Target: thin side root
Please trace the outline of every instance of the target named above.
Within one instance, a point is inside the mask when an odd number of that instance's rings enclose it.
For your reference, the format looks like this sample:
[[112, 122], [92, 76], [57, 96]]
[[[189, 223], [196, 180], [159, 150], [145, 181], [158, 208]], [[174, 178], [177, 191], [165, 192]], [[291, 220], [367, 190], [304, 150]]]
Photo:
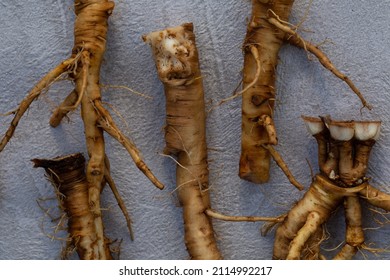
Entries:
[[3, 150], [12, 137], [17, 126], [20, 120], [24, 114], [28, 109], [32, 102], [39, 97], [43, 90], [46, 88], [67, 71], [74, 62], [75, 58], [71, 58], [63, 61], [39, 81], [23, 100], [15, 111], [13, 111], [14, 117], [9, 127], [0, 143], [0, 152]]
[[51, 117], [49, 123], [52, 127], [57, 127], [61, 122], [64, 117], [66, 117], [70, 110], [65, 109], [68, 108], [76, 103], [78, 97], [77, 93], [74, 89], [63, 101], [53, 112]]
[[101, 117], [98, 122], [100, 127], [105, 131], [111, 136], [124, 146], [124, 147], [129, 153], [133, 160], [136, 165], [157, 188], [162, 189], [165, 187], [155, 176], [151, 171], [146, 164], [142, 159], [139, 151], [131, 140], [125, 136], [123, 134], [117, 127], [108, 111], [103, 107], [100, 101], [95, 100], [94, 105], [98, 111]]
[[236, 222], [258, 222], [262, 221], [267, 222], [279, 223], [283, 221], [286, 215], [283, 215], [275, 217], [271, 217], [251, 216], [228, 216], [217, 212], [211, 209], [206, 209], [205, 212], [208, 216], [217, 219], [225, 221]]
[[256, 69], [256, 73], [254, 78], [252, 82], [245, 87], [245, 88], [231, 96], [227, 98], [221, 100], [217, 106], [219, 106], [228, 101], [232, 100], [241, 95], [256, 84], [260, 76], [261, 69], [261, 65], [259, 52], [256, 46], [255, 45], [251, 45], [250, 47], [251, 53], [255, 59], [257, 68]]
[[296, 33], [296, 31], [289, 26], [283, 23], [275, 18], [269, 18], [268, 21], [274, 26], [288, 34], [287, 41], [291, 44], [300, 48], [302, 48], [316, 56], [319, 61], [324, 67], [330, 71], [337, 77], [345, 82], [350, 88], [359, 98], [363, 106], [370, 110], [373, 108], [365, 99], [360, 91], [348, 77], [337, 69], [326, 55], [316, 46], [305, 40]]
[[70, 112], [76, 109], [80, 104], [85, 93], [87, 89], [88, 80], [90, 64], [89, 52], [83, 51], [81, 54], [82, 70], [81, 74], [82, 80], [81, 88], [79, 91], [73, 90], [65, 99], [61, 104], [55, 111], [52, 116], [50, 120], [50, 126], [54, 127], [58, 126], [62, 119]]
[[272, 145], [268, 144], [263, 144], [262, 147], [263, 147], [269, 151], [272, 157], [280, 168], [281, 168], [284, 173], [292, 185], [296, 187], [300, 191], [304, 189], [304, 188], [295, 178], [289, 169], [287, 165], [284, 161], [280, 154], [276, 151]]
[[303, 248], [305, 244], [312, 234], [314, 234], [317, 230], [320, 225], [321, 221], [321, 217], [319, 213], [318, 213], [314, 211], [310, 213], [309, 214], [305, 224], [298, 232], [296, 236], [292, 241], [290, 245], [290, 249], [287, 258], [289, 260], [299, 259]]
[[110, 166], [109, 161], [107, 155], [105, 158], [105, 167], [106, 165], [105, 172], [105, 179], [107, 183], [112, 191], [117, 202], [126, 220], [127, 226], [129, 231], [130, 237], [133, 242], [134, 239], [134, 233], [132, 227], [132, 221], [122, 198], [119, 193], [115, 183], [111, 176], [110, 171]]

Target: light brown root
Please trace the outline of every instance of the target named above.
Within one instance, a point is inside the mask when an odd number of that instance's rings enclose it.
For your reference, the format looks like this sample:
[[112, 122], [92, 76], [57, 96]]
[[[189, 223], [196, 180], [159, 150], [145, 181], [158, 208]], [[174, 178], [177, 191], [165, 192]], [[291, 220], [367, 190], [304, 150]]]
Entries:
[[106, 155], [105, 160], [105, 166], [106, 164], [105, 173], [105, 179], [110, 188], [113, 193], [116, 200], [126, 220], [128, 230], [129, 230], [130, 237], [133, 242], [134, 238], [134, 233], [132, 227], [132, 221], [122, 198], [119, 193], [114, 180], [112, 178], [110, 172], [110, 165], [108, 157]]
[[273, 145], [277, 145], [278, 143], [278, 141], [276, 131], [274, 124], [274, 123], [271, 117], [267, 115], [262, 115], [259, 119], [258, 124], [264, 127], [268, 136], [269, 140], [268, 139], [268, 144]]
[[17, 126], [20, 120], [24, 114], [28, 109], [32, 102], [39, 97], [43, 90], [47, 88], [54, 81], [59, 78], [62, 74], [67, 73], [75, 62], [74, 57], [69, 59], [65, 60], [58, 65], [38, 82], [25, 98], [21, 102], [18, 107], [14, 112], [13, 110], [14, 117], [11, 122], [10, 126], [6, 132], [0, 143], [0, 152], [3, 150], [12, 137]]
[[203, 86], [199, 64], [198, 52], [196, 46], [195, 36], [192, 23], [186, 23], [182, 25], [153, 32], [143, 36], [143, 40], [151, 46], [159, 78], [163, 82], [166, 99], [166, 116], [165, 137], [166, 146], [163, 153], [174, 157], [177, 164], [176, 173], [177, 194], [183, 209], [184, 231], [184, 241], [191, 259], [221, 259], [222, 257], [218, 249], [210, 217], [205, 214], [206, 209], [210, 208], [206, 134], [206, 128], [205, 124], [206, 118]]
[[336, 260], [347, 259], [351, 259], [357, 253], [358, 249], [364, 242], [364, 235], [362, 227], [362, 223], [361, 208], [359, 197], [355, 196], [348, 196], [350, 197], [345, 197], [344, 201], [345, 215], [347, 228], [346, 229], [346, 244], [342, 248], [340, 252], [333, 258]]
[[289, 260], [293, 260], [300, 259], [301, 254], [305, 244], [312, 234], [314, 234], [318, 229], [322, 222], [322, 220], [320, 214], [316, 212], [312, 212], [308, 214], [308, 215], [305, 223], [297, 233], [296, 237], [291, 241], [290, 246], [289, 252], [287, 256], [288, 261]]
[[296, 31], [289, 26], [282, 22], [276, 18], [273, 17], [268, 19], [269, 23], [286, 33], [286, 41], [291, 44], [298, 47], [308, 51], [318, 58], [319, 62], [327, 69], [332, 72], [335, 76], [344, 81], [357, 96], [360, 100], [363, 106], [370, 110], [373, 108], [365, 99], [360, 91], [349, 78], [349, 77], [342, 73], [337, 69], [326, 55], [316, 46], [305, 40], [299, 35], [298, 35]]
[[67, 116], [67, 115], [70, 111], [66, 109], [75, 104], [78, 98], [77, 93], [74, 89], [62, 102], [53, 112], [51, 117], [49, 123], [52, 127], [57, 127], [61, 122], [63, 118]]
[[206, 209], [205, 213], [210, 217], [221, 220], [225, 221], [236, 222], [268, 222], [279, 223], [283, 221], [286, 215], [282, 215], [275, 217], [271, 217], [251, 216], [230, 216], [219, 213], [211, 209]]
[[101, 102], [96, 100], [94, 104], [100, 115], [100, 119], [98, 121], [99, 126], [111, 136], [119, 142], [128, 152], [136, 165], [157, 188], [162, 189], [165, 187], [154, 175], [142, 159], [139, 151], [131, 140], [124, 135], [116, 125], [108, 111], [102, 106]]
[[359, 192], [360, 197], [366, 200], [367, 200], [367, 202], [376, 207], [381, 208], [387, 211], [390, 211], [390, 195], [379, 190], [374, 187], [370, 186], [372, 185], [367, 184], [366, 187]]
[[292, 185], [296, 187], [300, 191], [304, 189], [304, 188], [295, 178], [289, 169], [287, 165], [284, 161], [280, 154], [276, 151], [272, 145], [267, 144], [263, 144], [262, 147], [269, 151], [272, 157], [280, 168], [281, 168], [284, 173]]

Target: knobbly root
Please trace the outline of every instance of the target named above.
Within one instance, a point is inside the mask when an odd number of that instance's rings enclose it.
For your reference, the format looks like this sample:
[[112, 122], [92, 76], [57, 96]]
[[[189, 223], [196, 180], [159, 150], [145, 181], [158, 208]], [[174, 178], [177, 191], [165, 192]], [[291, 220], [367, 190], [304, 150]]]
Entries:
[[151, 45], [160, 81], [163, 81], [166, 98], [166, 117], [165, 136], [166, 144], [165, 153], [176, 156], [178, 164], [176, 175], [176, 183], [178, 187], [178, 196], [183, 208], [185, 235], [185, 243], [192, 259], [221, 259], [216, 243], [211, 222], [205, 211], [210, 208], [206, 138], [205, 129], [205, 109], [203, 88], [192, 22], [180, 26], [154, 32], [143, 36], [144, 41]]
[[273, 125], [266, 125], [263, 120], [268, 117], [268, 122], [272, 122], [276, 90], [275, 85], [277, 63], [279, 50], [283, 43], [288, 43], [304, 49], [317, 57], [320, 63], [337, 77], [345, 82], [361, 101], [363, 107], [372, 108], [352, 81], [335, 67], [326, 55], [316, 46], [302, 39], [296, 31], [298, 27], [294, 27], [287, 21], [294, 1], [290, 0], [260, 1], [252, 0], [252, 16], [247, 28], [247, 32], [244, 45], [243, 90], [228, 98], [221, 101], [223, 103], [242, 94], [242, 123], [241, 152], [239, 176], [243, 179], [256, 183], [261, 183], [269, 181], [270, 153], [265, 149], [265, 145], [276, 145], [277, 141], [276, 131]]
[[379, 136], [380, 122], [374, 121], [369, 122], [347, 121], [335, 121], [327, 117], [321, 118], [303, 117], [309, 131], [317, 141], [319, 149], [318, 155], [321, 174], [317, 174], [307, 193], [302, 198], [289, 212], [285, 220], [277, 229], [274, 246], [274, 259], [281, 259], [322, 258], [319, 247], [322, 240], [318, 238], [321, 226], [327, 221], [331, 213], [344, 201], [346, 224], [346, 233], [345, 244], [339, 252], [335, 255], [334, 259], [351, 259], [364, 244], [364, 235], [362, 227], [362, 212], [360, 199], [365, 199], [374, 206], [379, 207], [388, 211], [390, 207], [390, 196], [370, 186], [365, 175], [367, 169], [370, 150]]
[[[98, 236], [94, 224], [95, 218], [89, 208], [88, 185], [85, 172], [85, 158], [80, 154], [73, 154], [68, 156], [60, 157], [53, 159], [33, 159], [34, 167], [41, 167], [45, 169], [48, 178], [55, 188], [58, 201], [61, 209], [66, 213], [68, 220], [68, 231], [70, 239], [69, 243], [66, 248], [74, 247], [80, 259], [87, 260], [108, 259], [112, 259], [106, 237], [102, 242], [97, 242]], [[97, 247], [102, 245], [102, 249]]]
[[[11, 138], [20, 119], [34, 100], [38, 98], [42, 91], [62, 75], [68, 74], [75, 85], [74, 90], [70, 93], [53, 113], [49, 123], [55, 128], [67, 114], [81, 106], [81, 115], [84, 125], [86, 143], [89, 159], [86, 170], [86, 179], [88, 183], [88, 193], [90, 209], [93, 214], [99, 248], [103, 248], [104, 243], [103, 226], [101, 221], [100, 198], [101, 191], [107, 178], [110, 182], [110, 187], [114, 186], [112, 179], [106, 169], [106, 156], [103, 131], [106, 131], [124, 146], [138, 167], [151, 181], [157, 187], [162, 189], [163, 185], [153, 174], [142, 160], [139, 152], [132, 141], [123, 135], [112, 119], [109, 112], [102, 105], [99, 79], [101, 65], [106, 46], [108, 19], [114, 8], [114, 2], [106, 0], [75, 0], [74, 5], [76, 17], [74, 27], [74, 45], [71, 58], [62, 62], [42, 79], [23, 100], [14, 112], [14, 117], [9, 128], [0, 143], [0, 152]], [[119, 204], [123, 209], [123, 204], [115, 194]], [[129, 227], [129, 217], [126, 218]], [[103, 255], [104, 251], [99, 253]]]

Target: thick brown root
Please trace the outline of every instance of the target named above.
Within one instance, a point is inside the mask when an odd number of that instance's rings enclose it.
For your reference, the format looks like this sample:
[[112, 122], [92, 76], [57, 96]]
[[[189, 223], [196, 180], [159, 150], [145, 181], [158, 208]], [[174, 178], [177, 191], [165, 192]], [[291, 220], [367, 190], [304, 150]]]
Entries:
[[239, 175], [241, 178], [255, 183], [263, 183], [269, 181], [270, 156], [269, 151], [262, 146], [262, 145], [275, 143], [276, 135], [275, 131], [270, 135], [266, 128], [270, 127], [257, 123], [263, 118], [267, 116], [272, 118], [276, 90], [275, 89], [275, 81], [279, 50], [283, 42], [284, 32], [271, 25], [267, 20], [269, 10], [275, 11], [282, 19], [287, 20], [294, 1], [264, 1], [252, 0], [252, 16], [247, 28], [247, 32], [244, 44], [243, 90], [239, 93], [242, 94], [242, 126], [241, 151]]
[[[34, 100], [39, 97], [40, 93], [63, 74], [68, 74], [75, 84], [74, 90], [70, 93], [53, 113], [50, 122], [51, 126], [56, 127], [66, 115], [80, 106], [84, 128], [86, 143], [89, 159], [86, 170], [86, 178], [88, 185], [88, 204], [93, 215], [96, 236], [97, 248], [102, 249], [104, 245], [103, 225], [101, 219], [100, 194], [106, 182], [108, 182], [126, 218], [131, 235], [131, 230], [129, 218], [119, 197], [114, 183], [106, 168], [106, 158], [104, 138], [104, 129], [125, 146], [138, 167], [158, 188], [162, 189], [163, 185], [153, 174], [142, 160], [139, 152], [131, 141], [123, 135], [121, 131], [116, 126], [108, 112], [101, 104], [101, 93], [99, 81], [101, 65], [106, 46], [106, 41], [108, 26], [108, 19], [114, 8], [114, 2], [106, 0], [75, 0], [74, 5], [76, 17], [74, 27], [74, 45], [71, 57], [60, 64], [42, 79], [25, 98], [14, 112], [15, 116], [6, 134], [0, 143], [0, 152], [10, 140], [20, 119]], [[104, 255], [104, 251], [100, 251], [99, 255]]]
[[183, 213], [185, 233], [185, 243], [192, 259], [222, 259], [217, 247], [210, 218], [206, 215], [205, 211], [210, 208], [208, 177], [207, 151], [205, 121], [206, 119], [203, 88], [192, 22], [180, 26], [154, 32], [144, 36], [143, 40], [151, 45], [159, 77], [164, 84], [166, 99], [166, 120], [165, 133], [166, 147], [164, 153], [176, 156], [178, 164], [176, 174], [176, 180], [178, 196], [183, 208]]

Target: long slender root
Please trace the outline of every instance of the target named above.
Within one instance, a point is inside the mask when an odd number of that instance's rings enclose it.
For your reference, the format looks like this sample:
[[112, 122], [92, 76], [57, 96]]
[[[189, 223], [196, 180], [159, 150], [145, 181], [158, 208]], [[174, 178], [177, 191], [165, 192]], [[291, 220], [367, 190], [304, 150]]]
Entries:
[[106, 168], [105, 169], [105, 180], [109, 186], [114, 195], [115, 198], [126, 220], [127, 228], [128, 228], [131, 240], [134, 240], [134, 233], [132, 227], [132, 221], [122, 198], [120, 195], [115, 183], [115, 182], [112, 178], [110, 172], [110, 165], [108, 157], [106, 156], [105, 160], [105, 164]]
[[221, 220], [225, 221], [236, 222], [268, 222], [279, 223], [283, 221], [285, 217], [285, 215], [283, 215], [275, 217], [271, 217], [253, 216], [230, 216], [219, 213], [211, 209], [206, 209], [205, 213], [210, 217]]
[[155, 176], [150, 170], [141, 157], [139, 151], [131, 140], [124, 135], [116, 125], [108, 111], [107, 111], [98, 100], [94, 104], [100, 115], [100, 117], [98, 121], [98, 125], [112, 137], [118, 141], [119, 143], [123, 145], [130, 155], [136, 165], [157, 188], [162, 189], [165, 187]]
[[265, 145], [262, 145], [265, 149], [269, 151], [272, 157], [285, 174], [288, 179], [292, 185], [296, 187], [299, 190], [303, 190], [304, 188], [295, 178], [289, 169], [287, 165], [284, 161], [280, 154], [277, 152], [273, 146], [268, 144], [263, 144]]
[[305, 40], [299, 35], [298, 35], [296, 31], [286, 24], [276, 18], [272, 17], [267, 21], [279, 29], [286, 33], [286, 41], [291, 44], [298, 47], [308, 51], [318, 58], [319, 62], [327, 69], [332, 72], [335, 76], [344, 81], [357, 96], [360, 100], [363, 106], [370, 110], [373, 108], [365, 99], [360, 91], [349, 78], [349, 77], [344, 74], [337, 69], [326, 55], [316, 46]]
[[81, 116], [84, 126], [85, 138], [89, 159], [86, 169], [86, 178], [88, 189], [88, 206], [93, 218], [94, 232], [96, 236], [96, 250], [94, 254], [103, 258], [106, 254], [104, 245], [106, 241], [103, 232], [103, 224], [101, 218], [100, 195], [105, 183], [108, 182], [126, 218], [131, 236], [130, 219], [118, 194], [114, 183], [107, 168], [104, 138], [104, 130], [125, 146], [138, 167], [158, 188], [162, 189], [163, 185], [153, 174], [141, 159], [140, 154], [133, 143], [127, 138], [122, 133], [116, 126], [108, 112], [101, 104], [101, 88], [99, 82], [101, 65], [106, 46], [106, 41], [108, 26], [108, 19], [114, 8], [114, 2], [107, 0], [74, 0], [74, 10], [76, 15], [74, 27], [74, 45], [71, 57], [58, 65], [43, 78], [22, 101], [19, 106], [14, 112], [14, 117], [9, 128], [0, 143], [0, 153], [11, 138], [20, 119], [34, 100], [46, 89], [63, 74], [68, 74], [75, 86], [73, 91], [68, 95], [53, 113], [49, 124], [55, 128], [67, 114], [80, 106]]
[[3, 150], [12, 137], [17, 126], [20, 120], [28, 109], [32, 102], [38, 98], [44, 89], [45, 89], [55, 81], [59, 77], [65, 73], [67, 73], [73, 65], [76, 59], [71, 58], [62, 62], [58, 65], [38, 82], [25, 98], [21, 102], [17, 109], [13, 112], [14, 116], [13, 120], [11, 122], [10, 126], [6, 132], [0, 143], [0, 152]]

